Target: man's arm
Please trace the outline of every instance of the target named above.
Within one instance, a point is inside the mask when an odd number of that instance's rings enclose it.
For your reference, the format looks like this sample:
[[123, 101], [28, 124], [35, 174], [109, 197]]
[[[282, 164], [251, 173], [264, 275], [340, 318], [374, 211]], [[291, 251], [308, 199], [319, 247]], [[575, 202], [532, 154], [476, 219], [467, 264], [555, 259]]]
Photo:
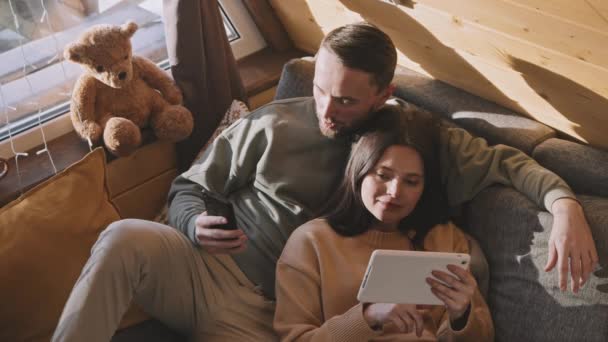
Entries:
[[549, 257], [545, 270], [550, 271], [557, 262], [561, 290], [566, 290], [568, 269], [570, 267], [572, 278], [572, 291], [578, 292], [579, 287], [586, 282], [598, 258], [589, 227], [581, 208], [569, 186], [560, 178], [552, 172], [542, 167], [531, 158], [515, 148], [502, 145], [489, 147], [484, 139], [473, 137], [463, 129], [453, 128], [442, 128], [440, 132], [440, 154], [442, 181], [446, 186], [449, 205], [458, 205], [470, 200], [482, 190], [493, 184], [501, 184], [514, 187], [540, 206], [545, 208], [555, 216], [550, 238]]
[[241, 120], [228, 128], [222, 133], [191, 168], [174, 180], [169, 195], [169, 224], [183, 232], [193, 243], [201, 246], [211, 253], [237, 253], [244, 249], [247, 238], [241, 229], [225, 230], [213, 228], [214, 226], [227, 223], [226, 218], [219, 216], [207, 216], [205, 201], [214, 200], [208, 196], [203, 201], [203, 191], [213, 197], [227, 201], [231, 193], [251, 182], [259, 159], [266, 146], [265, 141], [264, 126], [257, 127], [254, 120]]
[[471, 136], [466, 130], [458, 128], [440, 128], [440, 156], [442, 181], [446, 186], [448, 198], [450, 205], [458, 205], [470, 200], [482, 190], [493, 184], [501, 184], [513, 187], [527, 196], [530, 200], [552, 212], [552, 203], [559, 198], [576, 198], [569, 186], [560, 178], [552, 172], [542, 167], [534, 160], [519, 150], [505, 145], [488, 146], [485, 139]]
[[591, 231], [584, 214], [583, 209], [578, 201], [570, 198], [562, 198], [555, 200], [552, 207], [553, 219], [553, 224], [549, 242], [549, 250], [547, 263], [545, 267], [545, 271], [551, 271], [557, 264], [560, 283], [560, 288], [563, 292], [567, 287], [567, 276], [569, 267], [572, 278], [571, 287], [575, 294], [587, 281], [599, 259]]
[[205, 211], [205, 204], [202, 198], [202, 186], [187, 179], [179, 175], [173, 182], [168, 197], [168, 220], [170, 225], [176, 228], [186, 235], [193, 243], [198, 244], [196, 237], [196, 229], [195, 220], [198, 215]]
[[[242, 251], [245, 247], [244, 243], [247, 239], [242, 230], [228, 230], [212, 229], [213, 226], [226, 223], [225, 218], [218, 216], [208, 216], [206, 210], [206, 202], [214, 199], [207, 197], [204, 202], [202, 194], [204, 190], [202, 186], [179, 175], [174, 181], [169, 192], [168, 202], [169, 206], [168, 217], [169, 224], [182, 232], [190, 239], [193, 244], [201, 246], [211, 253], [236, 253]], [[218, 201], [217, 205], [224, 205]]]

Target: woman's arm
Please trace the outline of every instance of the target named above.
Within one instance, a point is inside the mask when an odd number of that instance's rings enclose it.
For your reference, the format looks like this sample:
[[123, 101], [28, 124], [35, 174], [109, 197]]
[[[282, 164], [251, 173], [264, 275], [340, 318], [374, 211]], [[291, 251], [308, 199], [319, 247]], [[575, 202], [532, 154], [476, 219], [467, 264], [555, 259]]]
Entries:
[[[437, 337], [439, 341], [481, 341], [494, 341], [494, 328], [491, 316], [487, 305], [480, 293], [478, 289], [476, 289], [472, 299], [466, 320], [456, 322], [452, 322], [448, 311], [446, 310], [441, 319], [437, 333]], [[456, 326], [463, 323], [464, 321], [464, 326]]]
[[326, 321], [322, 310], [322, 297], [318, 275], [310, 273], [311, 268], [298, 269], [279, 260], [277, 265], [276, 288], [276, 295], [277, 303], [273, 327], [282, 341], [340, 341], [367, 340], [379, 334], [379, 332], [372, 330], [363, 317], [363, 308], [361, 304], [356, 305], [343, 314], [332, 317]]
[[[436, 334], [440, 341], [494, 341], [494, 325], [487, 304], [480, 293], [475, 280], [469, 271], [458, 267], [450, 266], [446, 272], [433, 272], [434, 276], [451, 286], [449, 288], [431, 280], [429, 283], [435, 287], [433, 291], [440, 299], [446, 303], [446, 309], [440, 308], [444, 312], [438, 311], [434, 318], [438, 327]], [[451, 222], [447, 224], [436, 225], [427, 235], [424, 241], [424, 249], [430, 251], [465, 253], [470, 253], [466, 235]]]
[[[327, 288], [323, 289], [319, 250], [315, 244], [312, 235], [306, 225], [295, 230], [289, 239], [277, 264], [276, 273], [276, 309], [274, 321], [274, 328], [282, 341], [344, 341], [367, 340], [381, 333], [371, 329], [363, 316], [363, 308], [361, 304], [356, 305], [342, 314], [331, 317], [325, 317], [323, 302], [331, 301], [334, 294], [339, 299], [340, 293], [331, 294]], [[324, 295], [331, 298], [323, 298]]]

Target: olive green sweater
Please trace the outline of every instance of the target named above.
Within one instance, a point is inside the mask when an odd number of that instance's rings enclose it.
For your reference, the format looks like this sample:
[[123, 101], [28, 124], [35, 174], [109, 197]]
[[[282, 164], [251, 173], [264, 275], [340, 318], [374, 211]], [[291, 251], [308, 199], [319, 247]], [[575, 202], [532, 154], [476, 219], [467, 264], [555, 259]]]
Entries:
[[[350, 140], [325, 138], [320, 132], [313, 98], [295, 98], [274, 102], [259, 108], [224, 131], [187, 172], [176, 178], [169, 193], [169, 223], [187, 235], [197, 245], [195, 234], [195, 217], [205, 209], [200, 195], [203, 188], [221, 200], [228, 201], [233, 205], [238, 225], [249, 238], [246, 251], [232, 257], [252, 282], [261, 286], [266, 296], [274, 298], [275, 264], [291, 232], [298, 226], [311, 219], [326, 202], [342, 177], [350, 146]], [[536, 203], [549, 209], [556, 198], [574, 197], [568, 186], [557, 176], [541, 167], [533, 160], [518, 150], [504, 146], [489, 148], [484, 139], [474, 138], [462, 129], [446, 128], [441, 130], [441, 147], [440, 156], [442, 180], [446, 187], [449, 205], [463, 204], [488, 186], [496, 183], [511, 185], [524, 193]]]
[[[362, 304], [357, 301], [357, 294], [372, 252], [377, 249], [407, 250], [411, 244], [406, 235], [399, 232], [386, 232], [371, 230], [353, 237], [345, 237], [338, 234], [323, 219], [315, 219], [296, 229], [290, 238], [277, 264], [276, 273], [276, 289], [277, 303], [273, 327], [283, 341], [332, 341], [336, 342], [375, 341], [493, 341], [494, 329], [490, 313], [486, 303], [478, 290], [474, 293], [466, 322], [461, 330], [452, 329], [447, 311], [444, 306], [436, 306], [431, 309], [420, 310], [424, 322], [423, 335], [419, 338], [413, 333], [400, 333], [393, 324], [386, 324], [381, 331], [372, 330], [364, 318]], [[451, 223], [437, 225], [428, 232], [422, 246], [416, 246], [418, 250], [445, 252], [469, 253], [468, 243], [463, 232]], [[408, 274], [395, 274], [396, 278]]]

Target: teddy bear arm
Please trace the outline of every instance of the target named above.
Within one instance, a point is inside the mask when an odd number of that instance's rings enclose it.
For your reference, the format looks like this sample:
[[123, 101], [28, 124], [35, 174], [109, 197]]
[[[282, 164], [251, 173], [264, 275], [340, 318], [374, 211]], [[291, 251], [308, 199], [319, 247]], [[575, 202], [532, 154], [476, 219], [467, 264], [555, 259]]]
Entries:
[[71, 120], [76, 131], [82, 138], [86, 139], [88, 138], [95, 142], [100, 139], [101, 128], [96, 119], [95, 110], [95, 102], [97, 90], [96, 81], [94, 77], [87, 75], [83, 75], [77, 81], [72, 92], [71, 111]]
[[153, 63], [147, 59], [139, 56], [134, 56], [133, 59], [134, 66], [138, 71], [141, 78], [152, 88], [159, 90], [165, 99], [171, 104], [181, 104], [183, 99], [181, 92], [170, 77], [166, 73]]

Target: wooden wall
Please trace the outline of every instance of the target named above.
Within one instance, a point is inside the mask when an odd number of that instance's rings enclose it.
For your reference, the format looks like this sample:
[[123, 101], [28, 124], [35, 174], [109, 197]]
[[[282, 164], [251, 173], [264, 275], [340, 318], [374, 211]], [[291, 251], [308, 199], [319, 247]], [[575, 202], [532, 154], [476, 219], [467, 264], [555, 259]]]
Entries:
[[581, 141], [608, 150], [608, 0], [391, 0], [269, 0], [297, 47], [310, 53], [315, 53], [324, 34], [343, 24], [364, 20], [378, 25], [392, 37], [400, 53], [400, 64], [431, 76], [508, 107], [555, 128]]

